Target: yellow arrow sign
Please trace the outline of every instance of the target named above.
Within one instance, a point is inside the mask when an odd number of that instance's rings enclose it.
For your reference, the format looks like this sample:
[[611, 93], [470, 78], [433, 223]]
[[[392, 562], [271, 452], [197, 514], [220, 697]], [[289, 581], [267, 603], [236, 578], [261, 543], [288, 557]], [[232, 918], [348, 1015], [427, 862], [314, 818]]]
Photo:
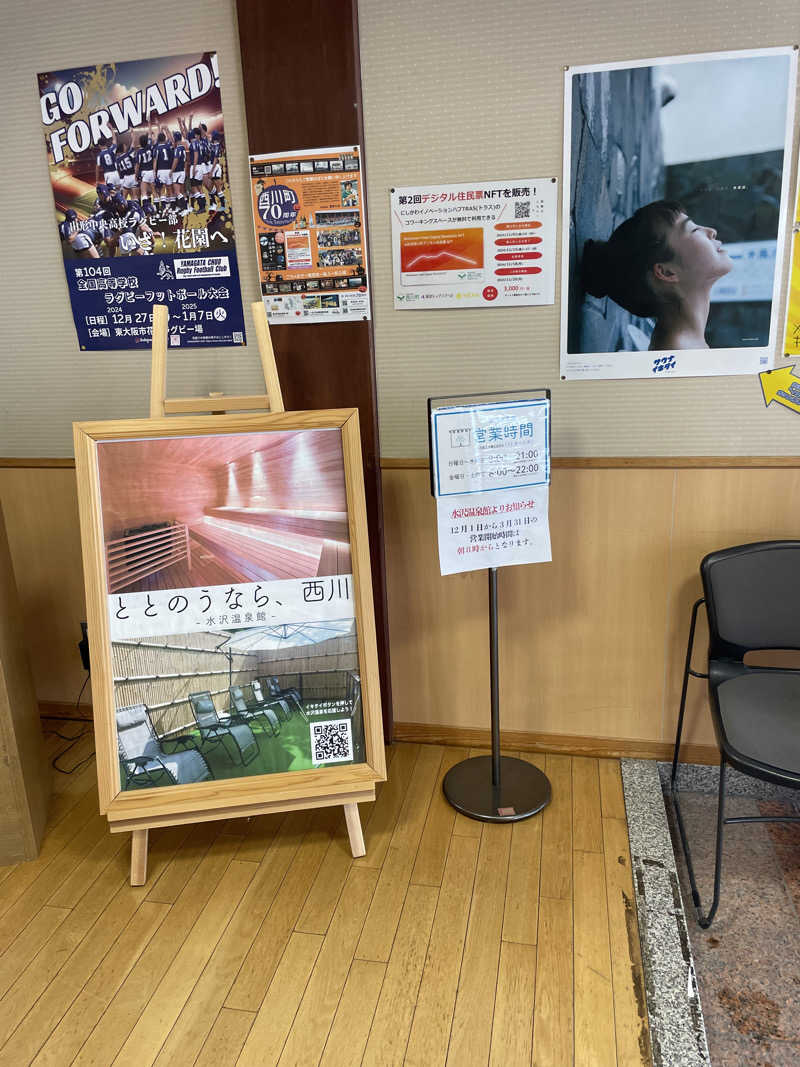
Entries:
[[800, 414], [800, 377], [793, 375], [794, 365], [788, 365], [772, 371], [761, 372], [759, 376], [766, 406], [775, 401]]

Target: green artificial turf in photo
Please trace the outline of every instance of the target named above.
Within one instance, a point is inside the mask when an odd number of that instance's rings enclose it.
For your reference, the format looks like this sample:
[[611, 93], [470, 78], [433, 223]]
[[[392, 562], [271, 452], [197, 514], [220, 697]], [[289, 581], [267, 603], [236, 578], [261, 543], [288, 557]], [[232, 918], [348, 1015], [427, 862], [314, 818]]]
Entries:
[[[345, 714], [335, 712], [327, 715], [311, 715], [309, 724], [299, 713], [279, 722], [279, 733], [273, 737], [269, 723], [260, 717], [251, 720], [249, 724], [259, 748], [258, 754], [253, 759], [251, 750], [245, 750], [245, 758], [250, 761], [243, 766], [238, 748], [231, 735], [218, 742], [203, 741], [199, 730], [187, 728], [179, 736], [193, 738], [195, 746], [207, 762], [217, 780], [246, 777], [330, 766], [340, 766], [350, 762], [364, 762], [363, 730], [360, 722], [352, 720], [354, 760], [329, 764], [313, 764], [311, 758], [310, 723], [346, 718]], [[156, 781], [146, 782], [143, 777], [127, 785], [127, 789], [138, 789], [176, 784], [163, 772]], [[166, 737], [161, 740], [162, 749], [166, 755], [192, 747], [183, 742], [178, 743]]]

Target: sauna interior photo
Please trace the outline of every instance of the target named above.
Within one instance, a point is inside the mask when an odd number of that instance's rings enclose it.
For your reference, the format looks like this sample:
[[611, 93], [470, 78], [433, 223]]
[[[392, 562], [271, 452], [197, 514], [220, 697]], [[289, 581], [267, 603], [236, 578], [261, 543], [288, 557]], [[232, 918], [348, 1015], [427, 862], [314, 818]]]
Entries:
[[3, 166], [0, 383], [0, 1067], [800, 1067], [800, 5], [799, 1], [473, 0], [141, 0], [123, 9], [85, 0], [1, 0], [0, 35]]
[[351, 571], [341, 439], [335, 430], [310, 430], [253, 435], [231, 434], [223, 437], [103, 442], [98, 451], [109, 594], [160, 589], [174, 589], [250, 581], [305, 578]]

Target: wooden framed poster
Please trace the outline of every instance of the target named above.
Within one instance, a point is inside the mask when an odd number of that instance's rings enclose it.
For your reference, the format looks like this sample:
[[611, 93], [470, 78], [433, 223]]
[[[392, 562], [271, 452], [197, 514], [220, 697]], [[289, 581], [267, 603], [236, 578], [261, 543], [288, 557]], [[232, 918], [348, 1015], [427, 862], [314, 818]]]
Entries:
[[327, 411], [165, 418], [75, 424], [74, 432], [92, 673], [100, 807], [114, 830], [146, 830], [150, 827], [323, 805], [344, 804], [353, 843], [358, 801], [374, 798], [374, 784], [386, 777], [357, 409]]

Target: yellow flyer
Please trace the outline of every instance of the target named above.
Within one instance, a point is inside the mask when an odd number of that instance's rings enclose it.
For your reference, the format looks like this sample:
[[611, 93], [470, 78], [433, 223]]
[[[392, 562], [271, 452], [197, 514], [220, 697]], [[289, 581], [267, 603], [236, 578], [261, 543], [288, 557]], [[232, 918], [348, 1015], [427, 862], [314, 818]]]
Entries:
[[370, 319], [366, 239], [363, 210], [363, 187], [359, 146], [338, 147], [250, 156], [252, 204], [262, 297], [270, 323], [295, 324], [324, 321], [358, 321]]

